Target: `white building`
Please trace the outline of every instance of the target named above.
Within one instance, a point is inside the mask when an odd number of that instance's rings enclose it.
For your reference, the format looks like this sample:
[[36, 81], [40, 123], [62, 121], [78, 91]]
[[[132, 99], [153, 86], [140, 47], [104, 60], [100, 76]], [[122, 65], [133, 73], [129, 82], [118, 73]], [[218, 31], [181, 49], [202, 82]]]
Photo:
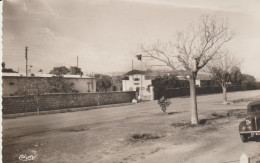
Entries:
[[152, 80], [151, 78], [147, 78], [146, 73], [143, 71], [135, 70], [133, 70], [125, 74], [125, 78], [122, 80], [123, 90], [124, 91], [133, 91], [140, 90], [144, 91], [149, 89], [147, 88], [152, 85]]
[[123, 92], [124, 91], [138, 91], [141, 96], [142, 99], [145, 100], [149, 100], [150, 98], [151, 93], [150, 92], [150, 88], [148, 88], [152, 85], [152, 81], [156, 76], [157, 75], [153, 75], [151, 71], [145, 71], [147, 72], [137, 70], [133, 70], [123, 75], [125, 76], [122, 81]]
[[[31, 85], [38, 83], [40, 83], [40, 81], [46, 81], [46, 82], [51, 80], [53, 76], [52, 74], [37, 74], [33, 76], [30, 76], [26, 77], [25, 74], [13, 73], [2, 73], [2, 86], [3, 90], [2, 91], [2, 95], [5, 96], [15, 95], [18, 90], [22, 87], [24, 87], [28, 85], [28, 83]], [[62, 79], [67, 82], [73, 84], [73, 89], [74, 89], [81, 93], [90, 92], [96, 92], [96, 79], [91, 77], [86, 76], [74, 75], [64, 75]]]

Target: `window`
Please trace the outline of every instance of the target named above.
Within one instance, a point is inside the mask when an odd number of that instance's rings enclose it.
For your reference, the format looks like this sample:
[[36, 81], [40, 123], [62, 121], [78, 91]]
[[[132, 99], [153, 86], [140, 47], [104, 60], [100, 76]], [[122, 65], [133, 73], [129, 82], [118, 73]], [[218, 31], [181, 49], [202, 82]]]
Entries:
[[124, 76], [122, 80], [129, 80], [129, 77], [128, 76]]
[[139, 83], [134, 83], [134, 85], [139, 85]]
[[14, 85], [14, 82], [10, 82], [9, 85]]
[[134, 81], [140, 81], [140, 78], [134, 78]]

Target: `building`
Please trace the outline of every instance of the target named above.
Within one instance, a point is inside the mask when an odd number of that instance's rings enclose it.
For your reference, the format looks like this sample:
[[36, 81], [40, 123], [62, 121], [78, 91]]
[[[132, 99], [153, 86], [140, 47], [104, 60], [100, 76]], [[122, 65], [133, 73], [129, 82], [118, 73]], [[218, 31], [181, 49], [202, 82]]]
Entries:
[[148, 87], [152, 85], [152, 81], [153, 77], [152, 78], [147, 74], [151, 72], [150, 71], [148, 72], [136, 70], [132, 70], [125, 74], [123, 79], [122, 82], [123, 91], [133, 91], [144, 90], [148, 90]]
[[[23, 87], [32, 85], [37, 85], [37, 83], [42, 83], [47, 82], [54, 78], [52, 74], [37, 74], [33, 76], [28, 76], [27, 78], [24, 74], [14, 73], [2, 73], [2, 89], [3, 87], [2, 94], [4, 96], [9, 96], [16, 95], [17, 91]], [[91, 77], [86, 76], [74, 75], [63, 75], [62, 80], [68, 83], [72, 84], [73, 89], [81, 93], [86, 92], [96, 92], [96, 79]]]
[[[133, 70], [131, 71], [130, 71], [125, 74], [123, 79], [122, 82], [123, 91], [134, 91], [142, 89], [144, 91], [148, 91], [150, 86], [152, 85], [152, 82], [156, 77], [165, 75], [169, 75], [173, 72], [167, 71], [145, 71]], [[195, 80], [197, 86], [200, 87], [204, 87], [209, 86], [209, 81], [211, 81], [211, 76], [210, 78], [209, 74], [203, 73], [199, 73], [201, 74], [198, 74], [196, 81]], [[188, 81], [182, 76], [177, 76], [177, 77], [183, 84], [181, 85], [185, 85], [189, 86]]]

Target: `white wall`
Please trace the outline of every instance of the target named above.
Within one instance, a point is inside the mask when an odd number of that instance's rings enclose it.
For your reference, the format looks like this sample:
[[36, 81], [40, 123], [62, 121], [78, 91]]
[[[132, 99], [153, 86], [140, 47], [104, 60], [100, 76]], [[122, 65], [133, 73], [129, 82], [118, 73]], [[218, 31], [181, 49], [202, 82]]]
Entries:
[[[137, 74], [133, 74], [135, 75], [131, 75], [127, 76], [129, 77], [129, 80], [122, 80], [123, 87], [123, 91], [127, 91], [131, 90], [136, 91], [136, 88], [138, 87], [141, 88], [142, 86], [144, 91], [149, 87], [147, 86], [152, 84], [152, 80], [145, 80], [145, 75]], [[136, 81], [133, 79], [138, 78], [139, 78], [139, 81]]]
[[[52, 79], [48, 77], [28, 77], [10, 76], [3, 76], [2, 79], [3, 84], [2, 85], [2, 95], [5, 96], [9, 96], [16, 93], [20, 88], [22, 86], [29, 82], [30, 83], [37, 83], [37, 81], [46, 80]], [[70, 83], [74, 83], [73, 87], [74, 89], [79, 91], [80, 92], [96, 92], [96, 79], [92, 78], [64, 78], [62, 79]]]

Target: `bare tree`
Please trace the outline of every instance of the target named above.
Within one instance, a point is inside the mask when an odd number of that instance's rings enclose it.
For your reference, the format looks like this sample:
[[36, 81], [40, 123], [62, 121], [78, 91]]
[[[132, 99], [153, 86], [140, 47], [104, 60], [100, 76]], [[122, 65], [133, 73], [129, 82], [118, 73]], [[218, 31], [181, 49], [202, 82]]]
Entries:
[[190, 85], [191, 109], [191, 124], [198, 124], [198, 117], [197, 104], [195, 84], [196, 78], [198, 73], [215, 55], [219, 53], [223, 45], [232, 39], [234, 35], [234, 33], [230, 31], [227, 19], [218, 19], [214, 16], [204, 15], [200, 17], [199, 24], [195, 25], [190, 25], [187, 31], [177, 32], [176, 42], [171, 41], [164, 43], [159, 41], [153, 45], [145, 47], [141, 46], [138, 50], [138, 54], [140, 54], [144, 57], [151, 58], [155, 60], [159, 61], [165, 64], [169, 67], [174, 71], [183, 70], [179, 72], [189, 81]]
[[220, 53], [217, 55], [216, 56], [207, 66], [208, 71], [212, 74], [213, 80], [214, 80], [222, 87], [223, 95], [223, 103], [226, 104], [227, 104], [227, 86], [228, 84], [231, 80], [232, 71], [236, 68], [240, 66], [240, 62], [233, 56], [229, 54], [227, 50], [225, 51], [223, 51], [223, 55]]

